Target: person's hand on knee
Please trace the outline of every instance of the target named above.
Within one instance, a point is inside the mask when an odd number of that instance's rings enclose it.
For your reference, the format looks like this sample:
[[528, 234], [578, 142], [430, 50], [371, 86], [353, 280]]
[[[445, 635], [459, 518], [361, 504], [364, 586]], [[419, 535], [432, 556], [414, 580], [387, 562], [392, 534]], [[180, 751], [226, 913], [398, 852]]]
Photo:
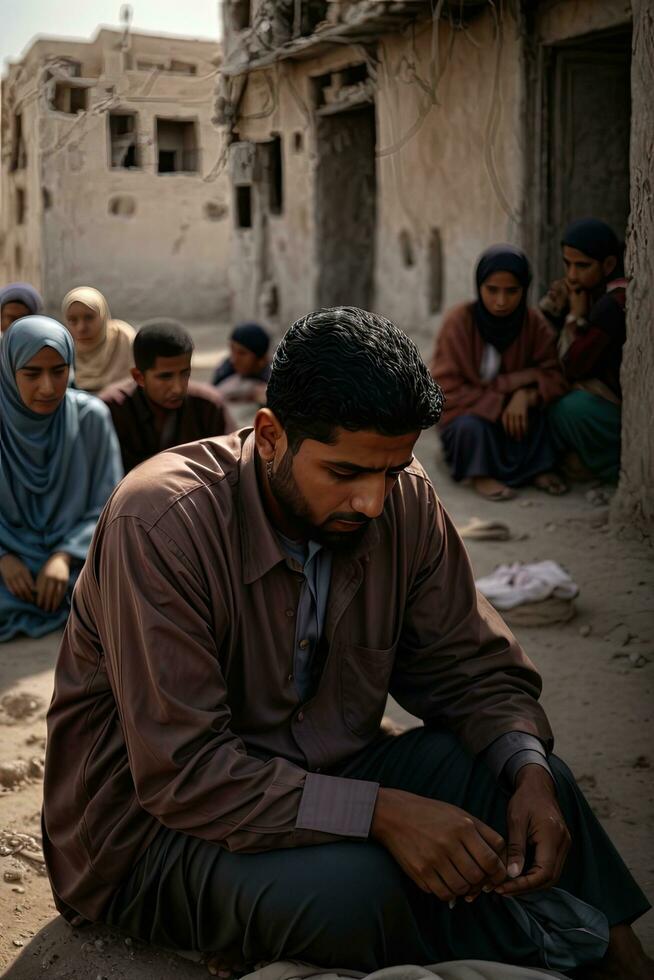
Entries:
[[[507, 817], [509, 838], [506, 855], [506, 864], [510, 881], [500, 884], [495, 890], [500, 895], [513, 895], [549, 888], [556, 884], [562, 872], [570, 846], [571, 838], [557, 800], [556, 788], [550, 774], [543, 766], [527, 765], [518, 772], [515, 791], [509, 803]], [[534, 848], [534, 856], [530, 867], [525, 869], [527, 846]]]
[[458, 897], [474, 898], [483, 890], [492, 890], [506, 880], [507, 870], [502, 857], [507, 847], [502, 836], [481, 821], [455, 806], [397, 790], [380, 788], [373, 818], [371, 835], [386, 847], [403, 870], [423, 891], [432, 893], [442, 900], [452, 903]]

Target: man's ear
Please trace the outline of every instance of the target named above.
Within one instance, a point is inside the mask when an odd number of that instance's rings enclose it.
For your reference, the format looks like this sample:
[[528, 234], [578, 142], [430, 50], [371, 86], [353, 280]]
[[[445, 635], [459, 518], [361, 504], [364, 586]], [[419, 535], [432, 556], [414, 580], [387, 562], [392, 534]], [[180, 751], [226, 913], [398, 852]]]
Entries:
[[254, 422], [254, 430], [255, 442], [260, 456], [266, 463], [274, 460], [278, 452], [283, 456], [287, 447], [286, 435], [282, 425], [272, 410], [263, 407], [257, 412]]
[[603, 260], [602, 266], [604, 277], [607, 278], [613, 273], [616, 268], [617, 264], [617, 256], [609, 256]]
[[135, 381], [139, 387], [144, 388], [144, 373], [135, 367], [130, 371], [132, 377]]

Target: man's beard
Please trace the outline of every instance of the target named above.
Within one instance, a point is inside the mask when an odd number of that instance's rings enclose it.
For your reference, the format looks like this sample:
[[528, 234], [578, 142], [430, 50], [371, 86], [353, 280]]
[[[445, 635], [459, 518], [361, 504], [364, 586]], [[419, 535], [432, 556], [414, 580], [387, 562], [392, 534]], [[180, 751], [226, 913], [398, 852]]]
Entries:
[[361, 523], [357, 530], [342, 532], [325, 530], [323, 525], [315, 525], [310, 518], [310, 509], [307, 501], [298, 487], [293, 475], [293, 454], [288, 448], [276, 471], [268, 476], [270, 488], [277, 502], [287, 518], [298, 527], [301, 535], [335, 551], [346, 553], [353, 551], [359, 544], [372, 520], [363, 514], [340, 512], [330, 515], [325, 523], [340, 520]]

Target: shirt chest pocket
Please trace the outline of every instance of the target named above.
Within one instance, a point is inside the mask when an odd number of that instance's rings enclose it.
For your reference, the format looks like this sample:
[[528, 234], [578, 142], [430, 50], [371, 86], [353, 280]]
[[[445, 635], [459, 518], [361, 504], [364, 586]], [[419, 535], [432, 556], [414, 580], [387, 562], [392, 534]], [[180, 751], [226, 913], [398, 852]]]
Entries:
[[394, 662], [396, 646], [381, 650], [357, 646], [347, 646], [343, 652], [340, 667], [341, 695], [341, 708], [344, 721], [349, 730], [355, 735], [366, 736], [378, 729], [384, 713], [390, 679]]

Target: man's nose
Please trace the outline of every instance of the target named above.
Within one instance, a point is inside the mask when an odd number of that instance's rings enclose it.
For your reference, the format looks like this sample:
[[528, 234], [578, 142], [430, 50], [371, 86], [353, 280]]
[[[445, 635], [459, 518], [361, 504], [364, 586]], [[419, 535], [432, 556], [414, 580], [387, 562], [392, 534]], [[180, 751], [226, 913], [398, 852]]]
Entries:
[[385, 500], [385, 479], [383, 473], [366, 483], [365, 487], [358, 488], [356, 493], [351, 499], [350, 506], [354, 512], [361, 513], [370, 519], [378, 517], [382, 513]]

